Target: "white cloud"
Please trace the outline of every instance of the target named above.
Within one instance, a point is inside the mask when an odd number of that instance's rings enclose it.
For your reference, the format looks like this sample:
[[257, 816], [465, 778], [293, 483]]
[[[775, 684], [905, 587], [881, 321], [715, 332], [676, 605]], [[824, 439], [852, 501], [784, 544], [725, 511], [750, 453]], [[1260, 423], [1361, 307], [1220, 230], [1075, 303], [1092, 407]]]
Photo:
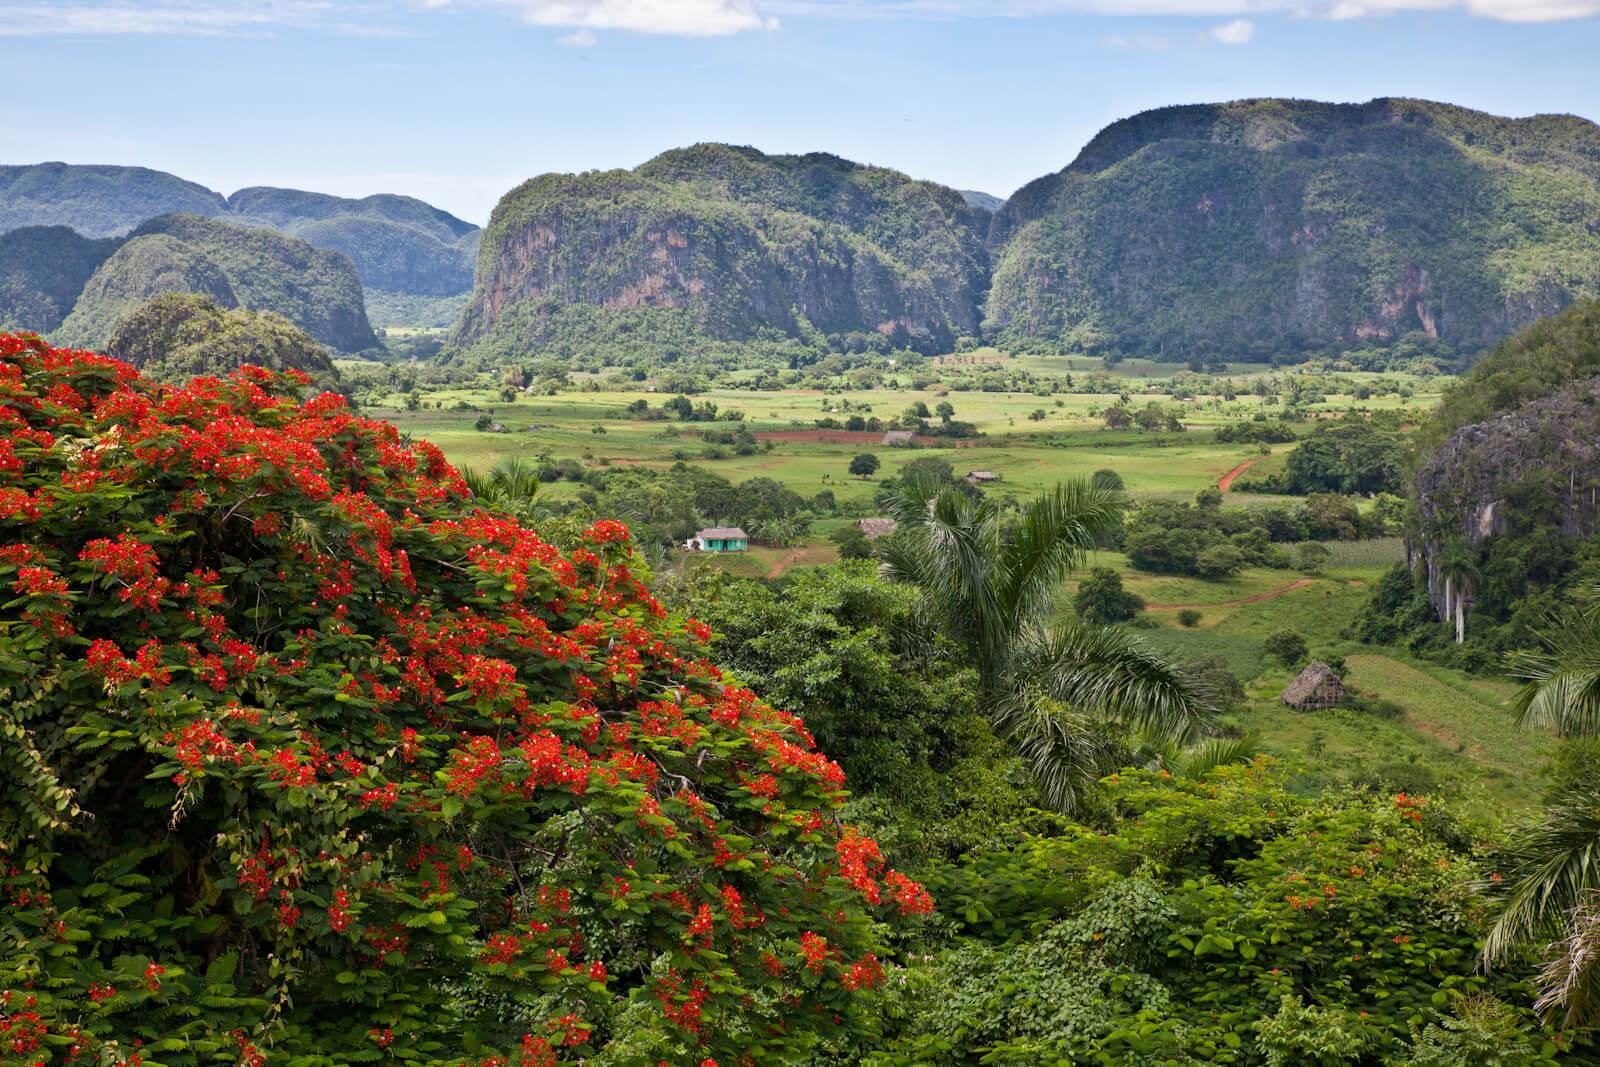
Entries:
[[1255, 27], [1251, 20], [1240, 18], [1214, 26], [1207, 32], [1211, 39], [1222, 44], [1235, 45], [1247, 44], [1254, 37]]
[[726, 36], [746, 31], [777, 28], [777, 20], [763, 10], [758, 0], [64, 0], [9, 3], [0, 0], [0, 36], [85, 35], [234, 35], [267, 31], [282, 27], [366, 34], [399, 32], [406, 28], [404, 16], [475, 8], [499, 9], [535, 26], [579, 31], [562, 41], [571, 44], [593, 43], [580, 34], [606, 30], [693, 37]]
[[595, 46], [598, 42], [598, 37], [591, 29], [581, 29], [557, 38], [557, 43], [565, 46], [586, 48]]
[[847, 18], [950, 18], [1035, 17], [1066, 14], [1157, 17], [1239, 17], [1281, 14], [1340, 19], [1374, 17], [1410, 12], [1462, 11], [1475, 16], [1505, 21], [1534, 22], [1584, 18], [1600, 15], [1600, 0], [765, 0], [763, 7], [777, 15]]
[[281, 25], [319, 25], [341, 14], [324, 0], [276, 0], [266, 3], [201, 3], [190, 0], [141, 0], [137, 3], [114, 0], [71, 0], [53, 3], [0, 4], [0, 36], [163, 34], [224, 35], [246, 33]]
[[[726, 36], [746, 31], [777, 28], [776, 20], [762, 12], [756, 0], [487, 0], [490, 4], [513, 11], [524, 21], [533, 25], [584, 30], [619, 30], [650, 34], [699, 37]], [[486, 0], [464, 0], [468, 3]]]
[[[1045, 17], [1055, 15], [1216, 18], [1231, 20], [1210, 30], [1211, 37], [1225, 43], [1245, 43], [1253, 20], [1276, 14], [1343, 20], [1381, 17], [1412, 12], [1457, 12], [1506, 22], [1551, 22], [1600, 16], [1600, 0], [29, 0], [25, 2], [0, 2], [0, 36], [87, 35], [242, 35], [291, 28], [348, 34], [380, 35], [425, 30], [429, 15], [473, 9], [502, 11], [530, 25], [571, 31], [560, 43], [587, 46], [600, 30], [689, 37], [718, 37], [778, 28], [778, 16], [881, 20]], [[1116, 34], [1104, 41], [1111, 46], [1150, 48], [1153, 41]]]

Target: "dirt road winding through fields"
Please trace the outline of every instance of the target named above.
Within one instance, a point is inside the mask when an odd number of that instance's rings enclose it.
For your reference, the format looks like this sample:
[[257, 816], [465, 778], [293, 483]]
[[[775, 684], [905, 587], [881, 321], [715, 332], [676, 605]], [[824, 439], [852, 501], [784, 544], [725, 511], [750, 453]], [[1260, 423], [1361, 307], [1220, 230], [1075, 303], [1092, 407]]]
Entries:
[[1252, 466], [1267, 457], [1262, 456], [1249, 460], [1237, 466], [1222, 476], [1218, 482], [1218, 489], [1223, 492], [1229, 491], [1235, 479]]

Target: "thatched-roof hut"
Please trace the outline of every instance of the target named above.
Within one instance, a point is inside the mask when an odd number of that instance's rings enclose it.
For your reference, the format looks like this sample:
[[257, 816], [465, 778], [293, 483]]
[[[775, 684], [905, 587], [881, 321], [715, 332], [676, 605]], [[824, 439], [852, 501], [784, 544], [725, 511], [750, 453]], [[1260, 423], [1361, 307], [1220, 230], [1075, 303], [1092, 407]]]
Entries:
[[1346, 696], [1347, 690], [1341, 678], [1327, 664], [1313, 660], [1281, 694], [1281, 699], [1292, 708], [1302, 711], [1322, 710], [1338, 706]]
[[869, 540], [875, 540], [880, 537], [891, 535], [897, 530], [897, 521], [891, 518], [862, 518], [857, 521], [856, 528]]

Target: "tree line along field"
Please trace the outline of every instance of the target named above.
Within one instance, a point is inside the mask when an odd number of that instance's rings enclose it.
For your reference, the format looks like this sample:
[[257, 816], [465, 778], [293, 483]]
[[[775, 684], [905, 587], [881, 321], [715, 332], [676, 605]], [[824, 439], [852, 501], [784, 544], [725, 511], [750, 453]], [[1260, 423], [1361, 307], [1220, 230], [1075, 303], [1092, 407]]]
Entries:
[[[404, 432], [437, 443], [454, 463], [482, 471], [509, 457], [578, 461], [587, 469], [635, 465], [665, 470], [681, 459], [729, 479], [772, 478], [806, 498], [831, 490], [841, 514], [816, 518], [797, 542], [713, 558], [676, 556], [670, 566], [717, 569], [737, 578], [770, 578], [839, 558], [828, 535], [878, 511], [872, 500], [881, 483], [918, 458], [941, 457], [960, 475], [982, 468], [1001, 476], [985, 490], [993, 496], [1023, 500], [1063, 480], [1115, 469], [1134, 502], [1186, 501], [1243, 467], [1253, 477], [1280, 471], [1294, 443], [1263, 445], [1217, 441], [1217, 428], [1283, 414], [1283, 408], [1247, 391], [1255, 380], [1277, 373], [1248, 363], [1228, 368], [1235, 397], [1196, 395], [1177, 400], [1163, 388], [1174, 367], [1130, 360], [1113, 371], [1131, 410], [1149, 403], [1182, 407], [1185, 432], [1109, 430], [1102, 413], [1120, 401], [1117, 392], [999, 392], [930, 388], [752, 390], [719, 386], [691, 397], [743, 418], [710, 422], [648, 421], [628, 416], [628, 406], [641, 401], [658, 408], [670, 396], [589, 375], [573, 375], [573, 385], [551, 396], [522, 393], [509, 402], [494, 388], [438, 388], [421, 392], [415, 411], [396, 392], [371, 408]], [[1330, 558], [1318, 574], [1251, 566], [1224, 580], [1144, 573], [1119, 552], [1097, 552], [1088, 566], [1111, 568], [1148, 606], [1137, 621], [1144, 639], [1181, 662], [1218, 657], [1245, 686], [1246, 698], [1230, 725], [1257, 738], [1264, 751], [1290, 758], [1307, 787], [1379, 774], [1423, 792], [1445, 792], [1477, 816], [1496, 823], [1528, 809], [1540, 796], [1541, 777], [1531, 773], [1554, 745], [1547, 736], [1515, 731], [1505, 706], [1510, 687], [1351, 640], [1346, 631], [1381, 574], [1404, 555], [1398, 536], [1329, 544]], [[1292, 712], [1277, 697], [1296, 673], [1263, 652], [1265, 637], [1286, 628], [1306, 635], [1312, 656], [1345, 656], [1351, 685], [1364, 696], [1402, 706], [1402, 714], [1387, 718], [1361, 711]], [[904, 447], [883, 446], [880, 432], [816, 431], [816, 420], [858, 415], [887, 421], [918, 401], [948, 403], [983, 436]], [[1419, 417], [1435, 404], [1450, 378], [1352, 373], [1339, 376], [1350, 383], [1402, 380], [1410, 396], [1329, 394], [1303, 406], [1309, 421], [1354, 411], [1415, 410]], [[1105, 372], [1099, 361], [1078, 357], [1003, 357], [990, 351], [948, 358], [934, 366], [1013, 366], [1045, 378]], [[753, 454], [709, 457], [702, 433], [737, 430], [742, 424], [761, 444]], [[1229, 508], [1295, 502], [1293, 497], [1231, 491], [1224, 496]], [[852, 458], [872, 452], [882, 464], [868, 479], [847, 473]], [[559, 480], [540, 487], [543, 499], [572, 498], [579, 483]], [[1060, 609], [1069, 613], [1075, 578], [1063, 586]], [[486, 414], [503, 432], [475, 429]]]

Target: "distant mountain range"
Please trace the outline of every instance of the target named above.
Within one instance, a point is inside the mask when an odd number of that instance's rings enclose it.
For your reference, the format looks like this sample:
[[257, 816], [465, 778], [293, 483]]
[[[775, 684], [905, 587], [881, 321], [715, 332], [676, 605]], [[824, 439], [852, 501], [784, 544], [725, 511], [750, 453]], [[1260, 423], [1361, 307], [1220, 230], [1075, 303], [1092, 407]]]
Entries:
[[47, 164], [0, 167], [0, 323], [52, 333], [64, 344], [104, 345], [119, 317], [160, 292], [191, 291], [209, 295], [222, 307], [278, 312], [328, 346], [355, 352], [378, 344], [365, 313], [366, 297], [389, 304], [420, 298], [463, 296], [471, 289], [479, 228], [414, 198], [386, 194], [354, 199], [296, 190], [254, 187], [225, 196], [173, 175], [144, 168]]
[[1262, 359], [1396, 346], [1446, 358], [1470, 355], [1578, 298], [1600, 295], [1600, 126], [1568, 115], [1509, 120], [1443, 104], [1401, 99], [1342, 106], [1284, 99], [1154, 110], [1109, 126], [1066, 169], [1029, 184], [1004, 203], [827, 156], [775, 156], [713, 144], [668, 153], [633, 171], [544, 176], [508, 194], [490, 220], [474, 298], [454, 340], [462, 351], [493, 356], [614, 337], [619, 323], [681, 345], [684, 324], [715, 340], [787, 337], [849, 350], [875, 334], [885, 343], [939, 351], [959, 337], [996, 342], [1011, 350], [1116, 352], [1176, 359]]
[[26, 227], [66, 226], [87, 237], [118, 237], [152, 218], [177, 212], [267, 228], [349, 256], [367, 289], [440, 297], [470, 290], [479, 228], [421, 201], [407, 196], [379, 195], [353, 199], [291, 189], [251, 187], [227, 197], [165, 172], [130, 167], [45, 163], [26, 166], [0, 166], [0, 232]]
[[[349, 259], [372, 303], [453, 315], [452, 295], [471, 293], [450, 345], [458, 358], [489, 361], [623, 349], [673, 358], [698, 346], [848, 351], [905, 346], [930, 353], [985, 340], [1015, 351], [1080, 351], [1187, 359], [1262, 359], [1376, 349], [1465, 358], [1579, 298], [1600, 296], [1600, 126], [1568, 115], [1510, 119], [1431, 102], [1385, 98], [1358, 106], [1272, 99], [1158, 109], [1110, 125], [1063, 170], [1032, 182], [1005, 201], [826, 155], [769, 156], [753, 149], [708, 143], [668, 152], [633, 170], [542, 175], [507, 193], [484, 231], [406, 196], [347, 199], [291, 190], [245, 189], [227, 198], [173, 176], [135, 168], [45, 165], [0, 168], [0, 238], [0, 319], [92, 339], [130, 295], [182, 283], [226, 303], [219, 272], [244, 307], [270, 290], [238, 281], [210, 250], [205, 263], [150, 244], [122, 255], [121, 234], [194, 241], [199, 229], [139, 231], [153, 217], [179, 212], [225, 227], [253, 226]], [[366, 329], [334, 304], [294, 306], [285, 277], [270, 306], [327, 343], [358, 344]], [[255, 268], [312, 261], [281, 249], [255, 260]], [[95, 298], [80, 314], [75, 288]]]

